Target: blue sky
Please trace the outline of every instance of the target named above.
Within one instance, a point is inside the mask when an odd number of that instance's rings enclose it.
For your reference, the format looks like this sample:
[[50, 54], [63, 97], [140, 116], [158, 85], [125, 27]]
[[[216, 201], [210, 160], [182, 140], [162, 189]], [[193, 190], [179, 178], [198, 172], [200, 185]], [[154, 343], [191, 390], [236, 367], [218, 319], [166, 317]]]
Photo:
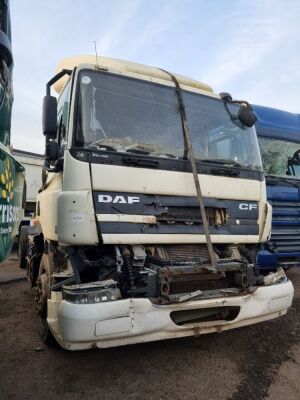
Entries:
[[64, 56], [83, 54], [94, 54], [94, 39], [97, 43], [98, 54], [153, 65], [192, 77], [211, 85], [216, 92], [228, 91], [236, 98], [300, 113], [300, 0], [213, 0], [109, 0], [11, 0], [11, 10], [14, 58], [14, 103], [12, 123], [12, 144], [16, 148], [37, 152], [44, 152], [44, 141], [41, 125], [41, 111], [46, 82], [53, 76], [57, 62]]

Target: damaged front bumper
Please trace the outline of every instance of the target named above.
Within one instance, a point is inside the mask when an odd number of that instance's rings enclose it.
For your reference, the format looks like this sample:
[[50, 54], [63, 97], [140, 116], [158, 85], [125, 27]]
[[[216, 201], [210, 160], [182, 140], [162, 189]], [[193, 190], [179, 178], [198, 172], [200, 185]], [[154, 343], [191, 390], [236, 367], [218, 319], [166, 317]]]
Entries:
[[[94, 304], [75, 304], [62, 299], [60, 292], [51, 292], [51, 297], [48, 301], [48, 315], [47, 322], [55, 338], [62, 347], [69, 350], [79, 350], [91, 348], [103, 348], [189, 336], [196, 336], [207, 333], [224, 331], [276, 318], [286, 313], [292, 302], [294, 290], [291, 282], [286, 277], [283, 281], [266, 286], [257, 287], [254, 292], [241, 295], [232, 295], [215, 298], [207, 298], [199, 300], [193, 300], [181, 303], [162, 305], [153, 304], [148, 298], [131, 298]], [[210, 311], [217, 310], [220, 316], [224, 308], [224, 318], [220, 317], [216, 320], [211, 320]], [[201, 314], [202, 321], [190, 322], [189, 318], [194, 318], [196, 312]], [[210, 315], [206, 321], [205, 314]]]

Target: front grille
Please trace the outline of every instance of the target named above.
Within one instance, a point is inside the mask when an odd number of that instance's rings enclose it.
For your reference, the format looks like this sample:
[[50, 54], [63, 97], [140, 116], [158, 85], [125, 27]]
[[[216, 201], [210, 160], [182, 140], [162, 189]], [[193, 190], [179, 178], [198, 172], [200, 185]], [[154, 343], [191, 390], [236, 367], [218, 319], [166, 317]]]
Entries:
[[[167, 223], [171, 222], [176, 223], [181, 223], [202, 224], [202, 219], [198, 204], [194, 207], [189, 207], [183, 206], [177, 207], [171, 206], [167, 206], [165, 212], [161, 212], [161, 214], [157, 215], [156, 218], [160, 223]], [[229, 217], [226, 208], [221, 208], [206, 207], [205, 212], [210, 226], [220, 225], [224, 225], [227, 221]]]
[[197, 265], [201, 265], [209, 260], [209, 255], [207, 245], [201, 244], [185, 244], [183, 245], [167, 245], [159, 246], [165, 251], [165, 258], [173, 261], [174, 262], [178, 261], [193, 262]]
[[274, 244], [277, 251], [280, 252], [296, 252], [300, 251], [300, 202], [293, 202], [277, 200], [271, 201], [270, 202], [273, 208], [272, 223], [271, 244]]
[[207, 246], [206, 244], [182, 244], [178, 245], [167, 245], [155, 246], [155, 257], [148, 257], [149, 267], [157, 272], [159, 276], [159, 283], [161, 290], [164, 295], [170, 295], [182, 293], [189, 293], [198, 290], [213, 290], [222, 288], [224, 285], [223, 275], [221, 271], [217, 273], [212, 273], [203, 268], [203, 265], [208, 266], [210, 261]]

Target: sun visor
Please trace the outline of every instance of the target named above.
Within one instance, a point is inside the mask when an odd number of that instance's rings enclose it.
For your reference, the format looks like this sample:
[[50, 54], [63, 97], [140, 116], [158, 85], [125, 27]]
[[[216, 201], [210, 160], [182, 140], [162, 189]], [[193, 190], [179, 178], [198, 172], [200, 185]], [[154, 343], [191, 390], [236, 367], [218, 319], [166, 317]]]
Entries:
[[[125, 73], [127, 72], [164, 80], [171, 81], [171, 77], [165, 72], [160, 69], [141, 64], [114, 59], [100, 56], [83, 55], [81, 56], [73, 56], [62, 59], [57, 66], [56, 73], [60, 72], [63, 69], [70, 69], [72, 70], [77, 66], [81, 64], [87, 64], [110, 70], [110, 69], [121, 73]], [[186, 77], [178, 74], [174, 74], [180, 84], [212, 93], [213, 92], [212, 88], [204, 83]], [[57, 93], [60, 93], [68, 79], [68, 76], [64, 76], [53, 85]]]

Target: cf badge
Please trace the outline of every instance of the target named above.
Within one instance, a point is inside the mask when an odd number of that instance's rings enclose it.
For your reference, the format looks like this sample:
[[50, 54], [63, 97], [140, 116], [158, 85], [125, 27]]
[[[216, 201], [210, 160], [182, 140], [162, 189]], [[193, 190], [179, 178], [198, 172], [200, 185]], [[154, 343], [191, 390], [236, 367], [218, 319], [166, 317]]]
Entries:
[[249, 211], [254, 210], [258, 208], [258, 205], [254, 203], [240, 203], [239, 205], [239, 209], [245, 211]]

